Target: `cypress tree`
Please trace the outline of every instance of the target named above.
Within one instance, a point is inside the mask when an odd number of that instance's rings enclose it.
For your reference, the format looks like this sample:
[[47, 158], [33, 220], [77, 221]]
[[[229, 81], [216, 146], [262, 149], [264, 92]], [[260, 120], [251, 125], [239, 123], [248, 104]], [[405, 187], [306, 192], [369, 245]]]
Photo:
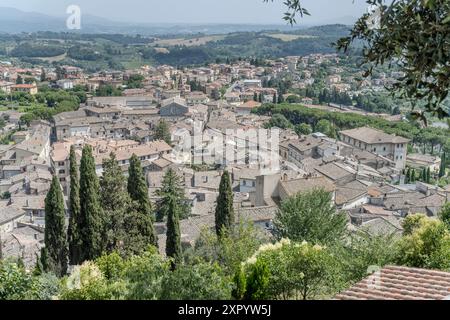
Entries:
[[410, 182], [416, 182], [416, 172], [414, 168], [411, 170], [411, 177]]
[[176, 198], [170, 195], [166, 200], [168, 219], [167, 217], [167, 226], [166, 253], [167, 256], [173, 258], [172, 265], [172, 270], [182, 262], [182, 254], [181, 241], [179, 219], [180, 214], [179, 205]]
[[217, 199], [217, 204], [215, 214], [215, 218], [216, 232], [219, 237], [221, 236], [223, 231], [230, 231], [234, 223], [233, 195], [231, 185], [231, 181], [229, 173], [225, 170], [221, 178], [219, 189], [219, 195]]
[[430, 167], [428, 167], [426, 173], [426, 181], [429, 185], [431, 182], [431, 171]]
[[158, 222], [162, 222], [164, 218], [168, 216], [167, 205], [167, 200], [169, 196], [173, 196], [180, 207], [180, 218], [187, 218], [190, 214], [190, 206], [184, 206], [185, 198], [184, 194], [184, 190], [182, 187], [183, 184], [181, 179], [176, 173], [173, 169], [169, 169], [164, 176], [161, 189], [157, 190], [156, 193], [162, 199], [158, 202], [156, 218]]
[[253, 99], [255, 102], [258, 102], [258, 95], [255, 91]]
[[54, 175], [50, 189], [45, 199], [45, 235], [44, 239], [45, 245], [45, 253], [47, 256], [46, 271], [50, 271], [60, 277], [64, 276], [67, 272], [68, 262], [68, 246], [65, 222], [65, 217], [64, 198], [58, 178]]
[[81, 231], [79, 227], [81, 224], [79, 190], [79, 186], [78, 169], [76, 161], [75, 149], [74, 146], [71, 146], [70, 151], [70, 155], [69, 159], [70, 163], [70, 183], [69, 206], [69, 211], [70, 215], [69, 222], [68, 234], [69, 248], [69, 258], [71, 265], [77, 265], [81, 262], [80, 259], [82, 247], [81, 238]]
[[47, 77], [45, 70], [42, 68], [41, 70], [41, 74], [40, 81], [42, 82], [46, 81]]
[[99, 180], [96, 174], [95, 163], [92, 153], [92, 146], [86, 145], [83, 149], [80, 167], [80, 215], [82, 239], [83, 248], [80, 261], [93, 260], [101, 256], [104, 250], [105, 245], [104, 242], [105, 237], [104, 235], [105, 231], [103, 214], [100, 203], [99, 190], [100, 192]]
[[153, 212], [151, 203], [149, 197], [148, 192], [148, 188], [140, 161], [137, 156], [133, 154], [130, 160], [130, 164], [128, 172], [129, 176], [128, 175], [127, 189], [130, 196], [132, 200], [137, 201], [139, 205], [139, 209], [141, 213], [153, 216]]
[[409, 184], [410, 182], [411, 175], [411, 171], [410, 168], [408, 168], [405, 175], [405, 184]]
[[107, 252], [111, 252], [116, 250], [120, 250], [124, 237], [124, 232], [123, 227], [125, 214], [128, 210], [131, 204], [131, 200], [127, 191], [126, 180], [118, 163], [115, 156], [112, 152], [109, 158], [103, 161], [103, 173], [100, 179], [101, 201], [102, 208], [105, 216], [105, 234], [106, 238], [105, 240]]
[[277, 95], [275, 94], [273, 94], [273, 104], [277, 104], [278, 100], [277, 99]]
[[158, 124], [155, 129], [155, 139], [164, 141], [168, 144], [171, 144], [171, 137], [170, 130], [169, 126], [165, 120], [161, 120]]
[[124, 216], [123, 223], [123, 230], [124, 234], [123, 243], [124, 243], [123, 252], [128, 256], [141, 254], [151, 246], [158, 247], [157, 238], [154, 230], [152, 217], [146, 214], [142, 214], [139, 210], [138, 202], [132, 201]]
[[282, 94], [279, 94], [278, 97], [278, 103], [280, 104], [284, 102], [284, 99]]
[[[129, 174], [127, 186], [128, 193], [133, 201], [135, 201], [137, 213], [139, 213], [145, 221], [151, 222], [146, 231], [145, 238], [149, 239], [151, 245], [157, 246], [157, 240], [153, 226], [154, 217], [153, 210], [149, 197], [148, 192], [148, 188], [145, 179], [141, 164], [137, 156], [133, 154], [130, 160], [130, 164], [128, 172]], [[139, 225], [144, 225], [140, 221]], [[130, 225], [134, 225], [133, 223]]]
[[441, 160], [441, 162], [439, 174], [439, 178], [441, 178], [445, 176], [446, 174], [446, 155], [445, 151], [442, 155]]

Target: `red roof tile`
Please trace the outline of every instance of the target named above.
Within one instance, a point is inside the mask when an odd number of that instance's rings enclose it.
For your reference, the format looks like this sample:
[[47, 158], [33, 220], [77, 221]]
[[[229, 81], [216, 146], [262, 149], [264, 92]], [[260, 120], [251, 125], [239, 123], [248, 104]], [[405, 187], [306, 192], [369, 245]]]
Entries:
[[450, 273], [441, 271], [393, 266], [388, 266], [360, 282], [350, 289], [336, 296], [335, 299], [340, 300], [442, 300], [450, 298]]

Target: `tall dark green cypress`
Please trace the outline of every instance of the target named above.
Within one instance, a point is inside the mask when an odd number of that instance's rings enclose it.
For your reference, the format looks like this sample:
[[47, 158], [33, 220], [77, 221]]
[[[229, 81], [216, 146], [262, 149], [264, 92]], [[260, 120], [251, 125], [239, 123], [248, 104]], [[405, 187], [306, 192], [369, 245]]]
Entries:
[[168, 218], [167, 219], [167, 227], [166, 252], [166, 256], [173, 258], [172, 265], [173, 269], [181, 263], [182, 263], [182, 254], [181, 241], [179, 220], [180, 212], [179, 205], [177, 199], [173, 196], [169, 195], [166, 201]]
[[45, 254], [46, 256], [45, 271], [49, 272], [49, 271], [60, 277], [64, 276], [67, 272], [68, 264], [68, 245], [66, 232], [64, 198], [58, 178], [54, 175], [50, 189], [45, 199], [45, 236], [44, 240], [45, 244]]
[[153, 216], [153, 211], [151, 203], [149, 197], [148, 192], [148, 188], [140, 161], [134, 153], [131, 158], [128, 172], [129, 176], [128, 177], [127, 189], [131, 199], [138, 202], [141, 212], [148, 215]]
[[96, 174], [95, 165], [91, 146], [86, 145], [83, 149], [80, 167], [80, 215], [82, 240], [83, 248], [80, 261], [93, 260], [101, 256], [105, 248], [104, 238], [105, 238], [104, 218], [100, 203], [100, 191], [99, 180]]
[[184, 193], [183, 184], [180, 176], [178, 176], [172, 168], [168, 169], [163, 178], [162, 187], [155, 192], [161, 199], [158, 203], [157, 208], [157, 212], [156, 217], [158, 222], [162, 222], [168, 215], [166, 202], [169, 196], [173, 196], [176, 200], [180, 208], [180, 219], [187, 218], [190, 214], [190, 206], [185, 205], [186, 201]]
[[411, 180], [411, 170], [409, 167], [406, 172], [405, 179], [405, 184], [409, 184]]
[[79, 183], [78, 168], [76, 160], [75, 149], [73, 145], [70, 149], [70, 155], [69, 159], [70, 163], [70, 176], [69, 211], [70, 215], [69, 222], [68, 234], [69, 248], [69, 259], [71, 265], [78, 265], [80, 262], [81, 253], [82, 249], [81, 235], [81, 231], [79, 227], [81, 224], [79, 190]]
[[278, 95], [278, 103], [280, 104], [284, 102], [284, 99], [282, 94], [280, 92]]
[[124, 221], [124, 217], [131, 205], [131, 200], [127, 190], [126, 180], [118, 163], [115, 155], [111, 153], [109, 158], [103, 161], [103, 173], [100, 179], [101, 199], [102, 208], [105, 216], [105, 227], [106, 231], [105, 236], [106, 248], [108, 252], [110, 252], [121, 249], [121, 244], [125, 236], [123, 228]]
[[[132, 200], [136, 202], [137, 212], [145, 217], [144, 220], [149, 221], [149, 226], [146, 226], [146, 232], [145, 237], [149, 240], [151, 245], [157, 246], [157, 237], [156, 237], [153, 225], [154, 219], [154, 215], [152, 205], [150, 201], [148, 193], [148, 189], [144, 174], [142, 169], [141, 164], [137, 156], [133, 154], [130, 160], [130, 164], [128, 172], [129, 174], [127, 186], [128, 192]], [[142, 221], [140, 224], [142, 225]]]
[[431, 182], [431, 171], [430, 167], [428, 167], [426, 173], [426, 181], [429, 185]]
[[420, 175], [420, 176], [419, 180], [426, 183], [426, 168], [422, 168]]
[[445, 176], [446, 174], [446, 155], [445, 151], [442, 155], [441, 159], [441, 163], [439, 173], [439, 178], [441, 178]]
[[221, 178], [219, 189], [219, 195], [217, 199], [217, 204], [215, 214], [215, 218], [216, 232], [218, 236], [221, 236], [222, 232], [231, 230], [234, 224], [233, 192], [232, 193], [231, 179], [229, 173], [225, 170]]

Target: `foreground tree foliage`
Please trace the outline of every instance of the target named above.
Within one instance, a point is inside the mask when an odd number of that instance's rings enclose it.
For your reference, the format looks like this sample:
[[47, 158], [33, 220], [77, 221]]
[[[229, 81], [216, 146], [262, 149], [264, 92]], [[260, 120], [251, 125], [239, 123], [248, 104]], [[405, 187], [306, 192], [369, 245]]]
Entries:
[[50, 300], [57, 296], [59, 289], [59, 280], [54, 274], [48, 274], [34, 275], [26, 271], [23, 266], [20, 266], [17, 262], [11, 261], [0, 261], [0, 300]]
[[233, 285], [231, 280], [225, 275], [219, 265], [202, 262], [181, 266], [174, 271], [170, 271], [170, 260], [158, 255], [153, 247], [141, 255], [125, 259], [121, 258], [117, 253], [102, 256], [94, 262], [87, 262], [76, 269], [72, 275], [63, 280], [60, 298], [70, 300], [97, 300], [120, 299], [144, 300], [169, 299], [173, 300], [190, 299], [230, 299]]
[[212, 264], [204, 262], [200, 262], [192, 265], [182, 265], [177, 267], [175, 271], [163, 279], [161, 297], [161, 299], [168, 300], [223, 300], [230, 299], [233, 286], [231, 279], [225, 275], [221, 267], [217, 264]]
[[446, 225], [443, 221], [429, 218], [421, 214], [416, 215], [411, 215], [406, 218], [403, 224], [404, 232], [404, 236], [399, 242], [397, 262], [401, 265], [411, 266], [412, 267], [433, 269], [450, 270], [450, 233]]
[[395, 265], [397, 261], [397, 244], [400, 236], [395, 234], [385, 234], [373, 235], [363, 230], [358, 232], [350, 234], [344, 242], [334, 244], [330, 249], [333, 255], [339, 259], [339, 278], [335, 279], [344, 287], [348, 287], [366, 278], [370, 273], [370, 266], [383, 267], [387, 265]]
[[446, 224], [447, 228], [449, 231], [450, 233], [450, 203], [447, 203], [441, 210], [439, 214], [440, 219]]
[[294, 243], [289, 240], [284, 239], [274, 244], [268, 244], [261, 246], [257, 252], [251, 258], [247, 260], [243, 266], [244, 272], [247, 276], [246, 283], [246, 293], [243, 295], [248, 299], [286, 299], [293, 298], [307, 300], [329, 293], [333, 287], [333, 276], [337, 269], [337, 264], [327, 248], [316, 245], [311, 245], [306, 242], [300, 243]]
[[191, 261], [200, 258], [206, 261], [218, 262], [224, 269], [228, 275], [234, 275], [240, 267], [241, 263], [251, 257], [258, 248], [264, 243], [270, 242], [269, 236], [257, 228], [250, 222], [241, 221], [231, 232], [223, 231], [220, 237], [210, 229], [203, 229], [196, 243], [193, 251], [187, 253], [186, 261]]
[[334, 243], [342, 239], [346, 232], [347, 219], [345, 214], [337, 212], [332, 200], [331, 194], [322, 189], [317, 189], [309, 192], [299, 194], [288, 199], [282, 203], [279, 211], [278, 211], [274, 220], [275, 234], [278, 239], [288, 238], [294, 241], [308, 241], [306, 242], [325, 244]]
[[[162, 257], [153, 246], [141, 254], [125, 258], [117, 252], [106, 254], [95, 260], [76, 267], [70, 276], [58, 279], [54, 276], [37, 272], [29, 273], [16, 262], [0, 262], [0, 299], [41, 299], [98, 300], [121, 299], [142, 300], [165, 299], [280, 299], [327, 299], [368, 276], [371, 266], [381, 267], [391, 264], [449, 270], [449, 254], [448, 231], [442, 221], [418, 215], [411, 215], [404, 223], [405, 236], [370, 236], [364, 232], [354, 234], [345, 241], [322, 246], [306, 242], [297, 242], [286, 239], [274, 243], [262, 241], [262, 246], [252, 240], [259, 237], [250, 226], [242, 225], [235, 234], [217, 238], [214, 231], [204, 231], [203, 240], [182, 264], [178, 265], [174, 271], [171, 267], [172, 259]], [[206, 242], [208, 232], [215, 240]]]

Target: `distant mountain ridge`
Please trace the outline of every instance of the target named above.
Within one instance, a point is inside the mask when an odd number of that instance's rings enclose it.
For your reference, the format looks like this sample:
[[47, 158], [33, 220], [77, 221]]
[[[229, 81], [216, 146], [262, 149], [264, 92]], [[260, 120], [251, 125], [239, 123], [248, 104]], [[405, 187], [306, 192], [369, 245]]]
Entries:
[[[207, 34], [220, 34], [238, 32], [256, 32], [266, 30], [279, 30], [285, 32], [293, 32], [304, 29], [313, 25], [301, 25], [293, 27], [289, 25], [277, 24], [258, 25], [250, 24], [196, 24], [174, 23], [160, 23], [156, 24], [148, 23], [134, 23], [118, 22], [103, 18], [87, 14], [82, 15], [82, 30], [68, 30], [66, 26], [66, 17], [57, 17], [35, 12], [26, 12], [14, 8], [4, 7], [0, 7], [0, 32], [13, 34], [25, 32], [30, 33], [41, 31], [66, 32], [68, 31], [82, 33], [113, 33], [134, 34], [151, 35], [174, 34], [194, 34], [198, 33]], [[339, 19], [338, 23], [344, 20], [352, 20], [348, 17]], [[333, 24], [337, 23], [326, 22], [325, 24]]]

